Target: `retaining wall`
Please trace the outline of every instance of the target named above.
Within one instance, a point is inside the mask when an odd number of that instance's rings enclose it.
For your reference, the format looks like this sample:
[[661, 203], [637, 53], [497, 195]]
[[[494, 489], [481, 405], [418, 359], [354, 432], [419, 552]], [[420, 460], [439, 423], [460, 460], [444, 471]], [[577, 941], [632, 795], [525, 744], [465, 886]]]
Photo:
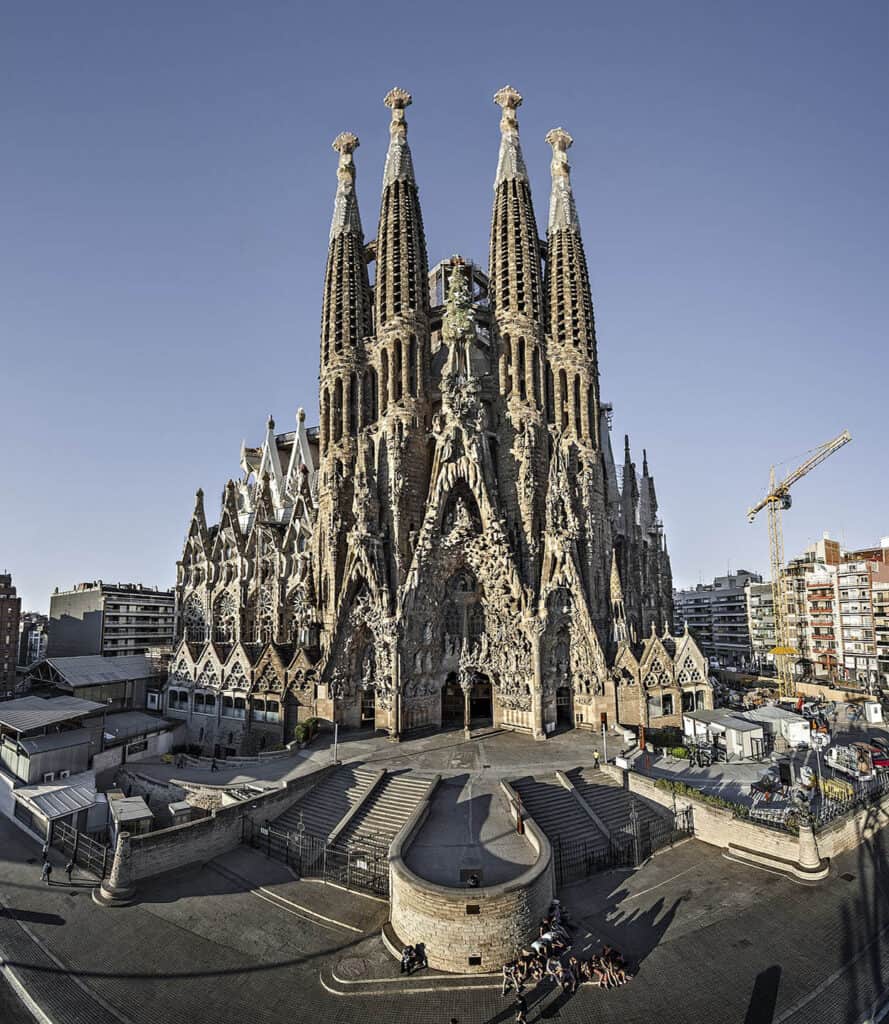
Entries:
[[246, 818], [256, 824], [274, 819], [286, 811], [310, 789], [329, 775], [335, 766], [328, 765], [311, 774], [291, 780], [281, 787], [256, 797], [212, 812], [206, 817], [146, 834], [132, 836], [131, 845], [132, 879], [136, 881], [196, 863], [205, 862], [235, 847], [242, 841], [243, 823]]
[[545, 835], [530, 817], [525, 817], [525, 833], [538, 855], [536, 864], [510, 882], [477, 888], [454, 888], [433, 883], [419, 877], [404, 864], [403, 855], [423, 827], [429, 812], [428, 797], [417, 809], [390, 849], [390, 923], [399, 941], [405, 944], [424, 943], [430, 966], [435, 969], [455, 973], [482, 973], [495, 971], [536, 936], [538, 923], [545, 916], [554, 894], [551, 847]]

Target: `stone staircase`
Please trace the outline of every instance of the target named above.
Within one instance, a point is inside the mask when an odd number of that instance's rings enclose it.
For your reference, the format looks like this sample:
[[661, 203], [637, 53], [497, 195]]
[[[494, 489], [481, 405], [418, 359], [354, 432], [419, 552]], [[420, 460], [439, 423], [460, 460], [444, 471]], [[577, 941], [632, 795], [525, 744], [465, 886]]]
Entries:
[[[604, 772], [593, 768], [581, 767], [570, 770], [566, 774], [578, 793], [606, 826], [613, 835], [629, 829], [630, 819], [631, 793], [623, 788], [613, 779]], [[666, 814], [637, 796], [635, 802], [637, 816], [641, 826], [650, 821], [662, 827], [667, 818]]]
[[288, 831], [297, 831], [301, 821], [307, 833], [321, 839], [326, 839], [342, 819], [373, 786], [379, 775], [379, 771], [360, 765], [344, 765], [332, 773], [275, 821], [275, 825]]
[[571, 791], [563, 786], [554, 773], [536, 778], [529, 776], [523, 778], [510, 780], [510, 785], [520, 795], [525, 809], [552, 842], [557, 836], [564, 844], [583, 840], [591, 849], [604, 850], [608, 847], [608, 840], [602, 833]]
[[405, 772], [387, 773], [381, 782], [336, 838], [331, 849], [344, 850], [366, 838], [372, 839], [389, 846], [426, 793], [430, 784], [430, 779], [415, 776]]

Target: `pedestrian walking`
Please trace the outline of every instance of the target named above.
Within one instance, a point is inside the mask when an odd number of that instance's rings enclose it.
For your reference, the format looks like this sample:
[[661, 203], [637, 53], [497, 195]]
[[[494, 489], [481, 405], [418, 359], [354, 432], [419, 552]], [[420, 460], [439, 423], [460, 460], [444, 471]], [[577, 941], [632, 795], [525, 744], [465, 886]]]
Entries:
[[50, 847], [47, 840], [42, 847], [42, 859], [45, 863], [48, 859], [48, 855]]
[[72, 880], [72, 876], [75, 865], [73, 859], [69, 860], [64, 869], [66, 873], [68, 880], [69, 885]]
[[41, 873], [41, 880], [44, 881], [47, 885], [51, 884], [52, 865], [48, 860], [44, 861]]
[[593, 754], [594, 764], [594, 768], [597, 769], [599, 768], [600, 754], [598, 750], [595, 750]]
[[527, 1017], [527, 1004], [526, 999], [521, 995], [517, 995], [514, 1005], [516, 1010], [516, 1024], [528, 1024]]
[[211, 762], [211, 772], [216, 772], [219, 770], [215, 757], [214, 757]]

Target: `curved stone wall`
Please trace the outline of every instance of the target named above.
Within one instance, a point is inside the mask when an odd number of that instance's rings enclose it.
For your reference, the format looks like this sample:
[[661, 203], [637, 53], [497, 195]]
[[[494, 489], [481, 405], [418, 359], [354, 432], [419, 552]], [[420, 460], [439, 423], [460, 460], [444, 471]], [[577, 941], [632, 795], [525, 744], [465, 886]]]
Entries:
[[403, 855], [423, 826], [429, 811], [428, 797], [420, 806], [392, 845], [390, 853], [390, 925], [401, 945], [425, 943], [430, 968], [455, 973], [482, 973], [496, 971], [536, 936], [538, 923], [546, 913], [554, 894], [551, 846], [545, 835], [529, 817], [524, 819], [526, 835], [537, 852], [537, 862], [521, 875], [506, 883], [476, 888], [456, 888], [435, 884], [421, 878], [406, 866]]

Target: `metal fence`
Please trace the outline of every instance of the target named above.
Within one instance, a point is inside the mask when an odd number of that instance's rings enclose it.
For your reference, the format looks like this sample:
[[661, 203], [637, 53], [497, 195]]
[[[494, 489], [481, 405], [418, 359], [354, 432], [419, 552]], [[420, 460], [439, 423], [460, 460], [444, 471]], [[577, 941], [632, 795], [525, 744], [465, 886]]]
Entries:
[[313, 878], [386, 897], [389, 893], [389, 844], [383, 840], [358, 837], [345, 846], [329, 846], [325, 840], [300, 830], [289, 831], [269, 823], [257, 825], [245, 817], [243, 824], [242, 840], [270, 857], [284, 862], [302, 877]]
[[87, 834], [78, 831], [64, 821], [53, 821], [51, 829], [50, 842], [53, 847], [58, 849], [69, 859], [101, 879], [110, 871], [114, 852], [108, 847]]
[[659, 849], [672, 844], [693, 833], [693, 820], [691, 807], [666, 817], [639, 817], [633, 804], [626, 825], [611, 834], [608, 844], [604, 847], [598, 842], [587, 839], [565, 839], [558, 834], [551, 840], [557, 886], [584, 879], [600, 871], [618, 867], [634, 867], [639, 865]]

